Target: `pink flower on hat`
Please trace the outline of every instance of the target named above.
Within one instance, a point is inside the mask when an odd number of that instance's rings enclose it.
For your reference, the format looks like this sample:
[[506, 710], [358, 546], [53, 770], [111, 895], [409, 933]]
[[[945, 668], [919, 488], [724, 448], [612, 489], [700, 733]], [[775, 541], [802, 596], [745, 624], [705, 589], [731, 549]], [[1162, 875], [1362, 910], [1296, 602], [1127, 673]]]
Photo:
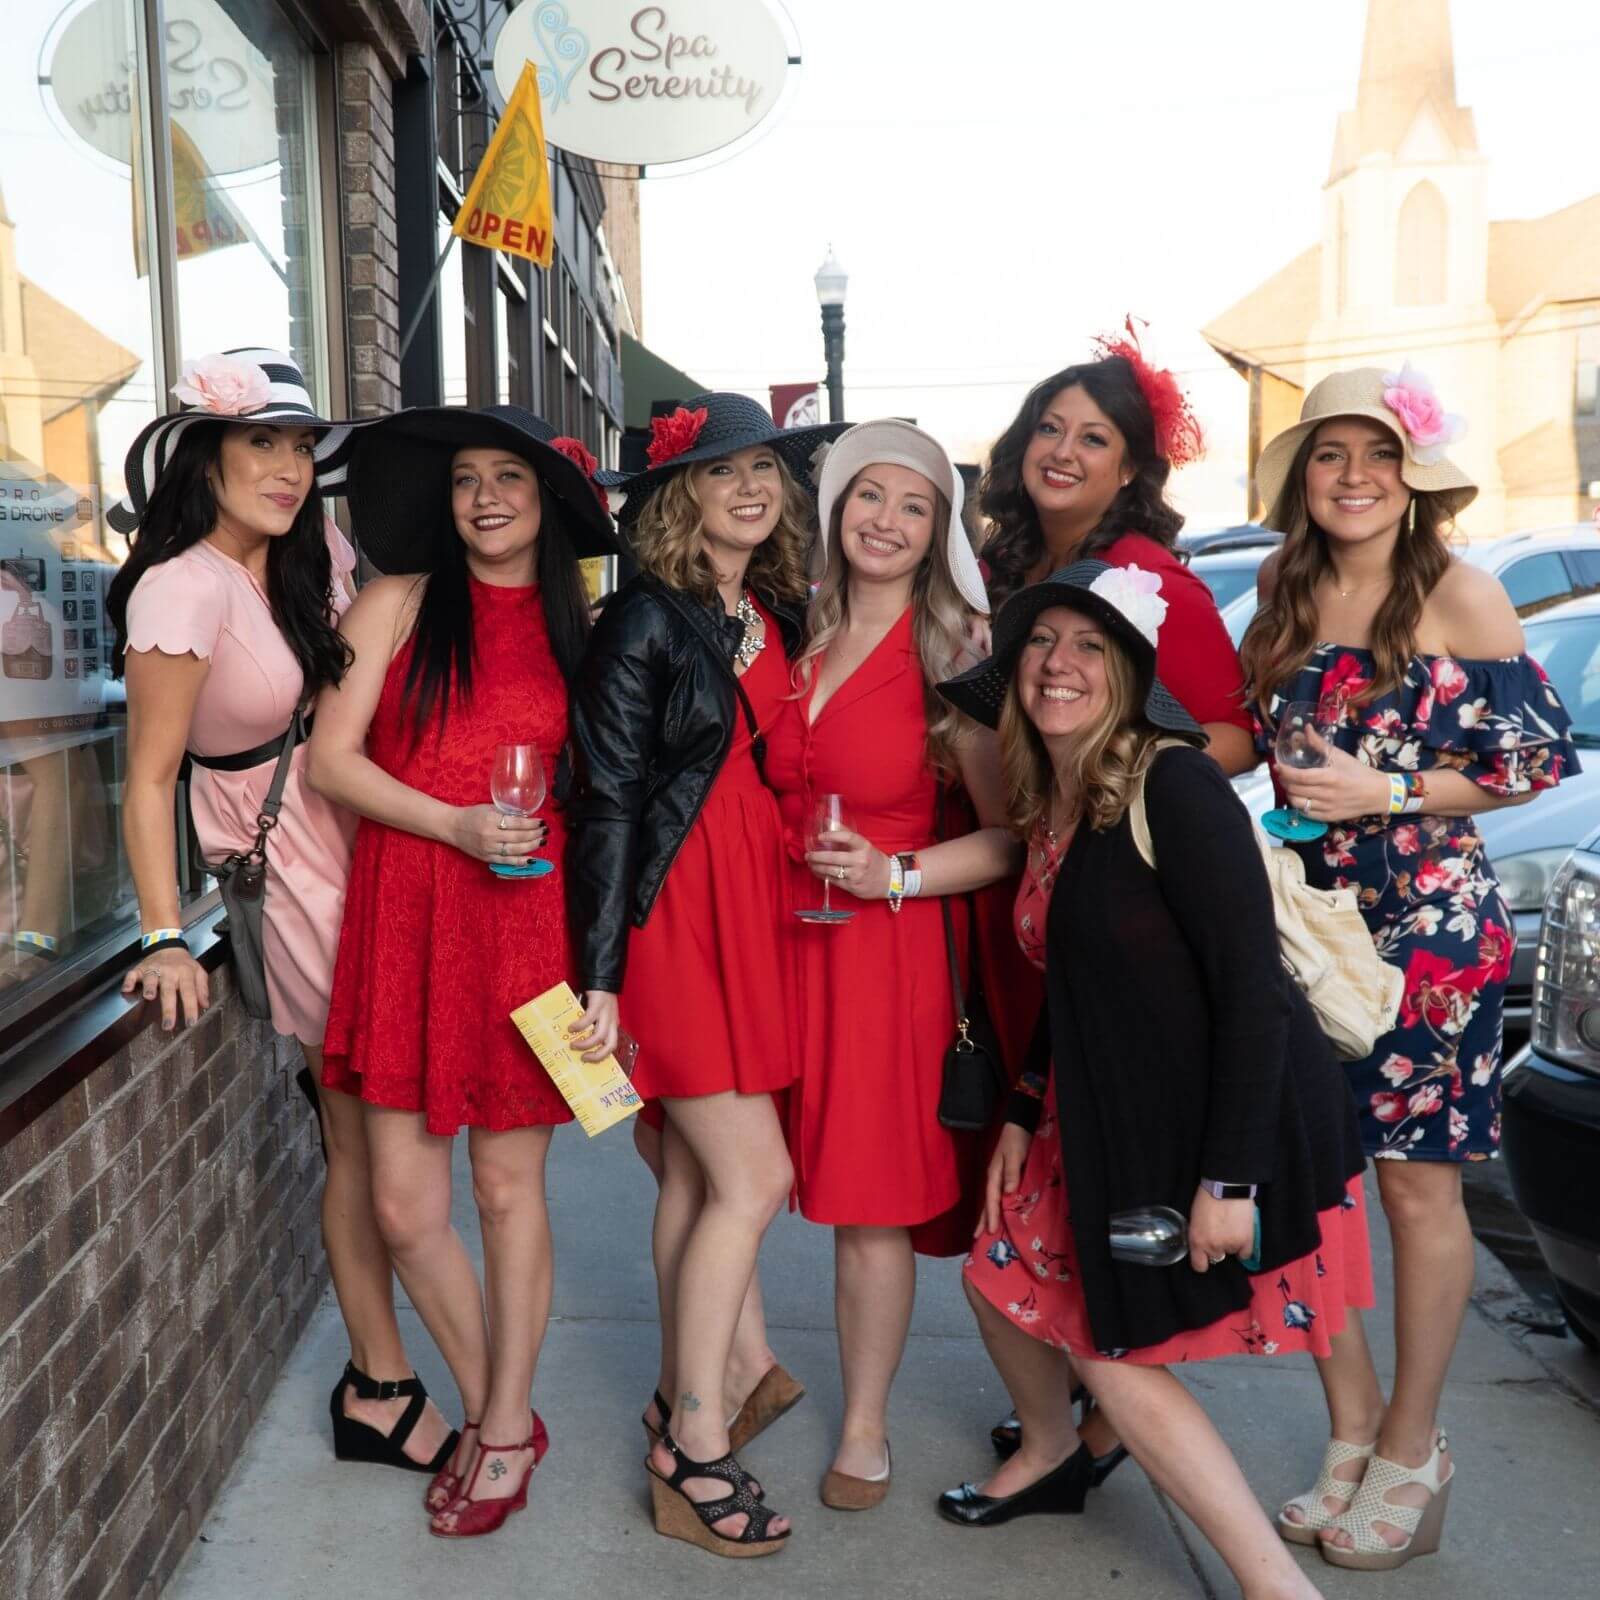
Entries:
[[265, 373], [255, 363], [220, 354], [211, 354], [185, 363], [179, 381], [172, 386], [172, 394], [186, 405], [223, 416], [241, 416], [264, 407], [270, 399], [270, 383]]
[[1383, 402], [1398, 418], [1411, 446], [1410, 454], [1421, 465], [1433, 465], [1442, 460], [1447, 447], [1461, 438], [1466, 430], [1465, 418], [1445, 412], [1429, 380], [1406, 361], [1399, 373], [1384, 373]]

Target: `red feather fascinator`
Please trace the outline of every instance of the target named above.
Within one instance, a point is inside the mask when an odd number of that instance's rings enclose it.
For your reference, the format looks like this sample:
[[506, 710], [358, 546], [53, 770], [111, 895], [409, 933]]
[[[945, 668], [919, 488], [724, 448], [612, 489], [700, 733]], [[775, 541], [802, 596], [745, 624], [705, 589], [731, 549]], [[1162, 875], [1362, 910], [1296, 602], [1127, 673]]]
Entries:
[[1092, 342], [1099, 359], [1120, 357], [1130, 364], [1153, 416], [1157, 451], [1175, 468], [1184, 466], [1200, 458], [1204, 451], [1202, 431], [1183, 390], [1170, 370], [1151, 365], [1143, 354], [1132, 315], [1125, 318], [1126, 336], [1101, 335]]

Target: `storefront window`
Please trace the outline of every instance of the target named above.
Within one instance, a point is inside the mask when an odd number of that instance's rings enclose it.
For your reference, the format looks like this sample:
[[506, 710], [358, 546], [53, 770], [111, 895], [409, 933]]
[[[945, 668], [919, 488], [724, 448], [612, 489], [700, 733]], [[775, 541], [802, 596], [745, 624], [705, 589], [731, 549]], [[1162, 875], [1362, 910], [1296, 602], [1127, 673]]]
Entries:
[[448, 249], [437, 290], [442, 345], [443, 404], [466, 404], [468, 397], [466, 342], [466, 320], [462, 252], [466, 248], [459, 239], [451, 245], [451, 220], [441, 215], [438, 225], [438, 246], [441, 251]]
[[[109, 582], [128, 549], [105, 515], [124, 493], [123, 460], [137, 432], [170, 403], [157, 380], [162, 347], [191, 356], [230, 346], [274, 346], [294, 355], [320, 404], [329, 401], [311, 50], [272, 0], [161, 0], [159, 36], [169, 88], [172, 197], [169, 213], [155, 217], [140, 93], [152, 70], [138, 55], [137, 0], [6, 0], [0, 71], [0, 483], [0, 1030], [132, 936], [138, 910], [119, 825], [126, 750], [124, 686], [108, 677], [114, 641], [103, 611]], [[180, 796], [178, 878], [187, 904], [207, 886], [187, 863]], [[162, 238], [172, 241], [177, 281], [162, 277]]]
[[7, 49], [0, 57], [0, 381], [0, 1017], [13, 1014], [60, 971], [60, 961], [129, 917], [133, 896], [115, 811], [125, 751], [122, 687], [106, 676], [112, 648], [103, 613], [105, 587], [126, 550], [102, 519], [122, 491], [122, 456], [154, 406], [152, 314], [140, 189], [133, 180], [133, 18], [130, 0], [63, 6], [62, 0], [13, 0], [6, 10]]
[[315, 402], [327, 403], [321, 284], [321, 239], [313, 197], [317, 194], [312, 53], [271, 0], [166, 0], [180, 340], [186, 358], [229, 347], [260, 346], [288, 351], [305, 374]]

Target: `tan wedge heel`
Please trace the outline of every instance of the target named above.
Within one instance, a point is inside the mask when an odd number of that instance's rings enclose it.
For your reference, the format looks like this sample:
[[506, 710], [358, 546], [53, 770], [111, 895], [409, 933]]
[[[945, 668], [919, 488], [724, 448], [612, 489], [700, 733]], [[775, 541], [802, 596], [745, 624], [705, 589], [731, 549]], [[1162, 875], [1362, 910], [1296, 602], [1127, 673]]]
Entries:
[[[1331, 1522], [1330, 1528], [1348, 1532], [1354, 1544], [1349, 1550], [1319, 1539], [1320, 1553], [1329, 1564], [1349, 1570], [1387, 1571], [1399, 1568], [1413, 1558], [1437, 1552], [1442, 1540], [1442, 1530], [1455, 1471], [1453, 1461], [1447, 1475], [1441, 1477], [1443, 1456], [1449, 1449], [1446, 1433], [1440, 1430], [1428, 1461], [1420, 1468], [1411, 1469], [1374, 1454], [1350, 1508]], [[1410, 1484], [1420, 1484], [1432, 1493], [1427, 1505], [1421, 1508], [1395, 1504], [1386, 1499], [1391, 1490]], [[1380, 1521], [1409, 1533], [1406, 1543], [1394, 1548], [1375, 1530]]]
[[[757, 1558], [776, 1554], [786, 1546], [791, 1531], [772, 1536], [766, 1532], [778, 1515], [757, 1498], [748, 1475], [731, 1454], [711, 1462], [697, 1462], [685, 1456], [669, 1432], [663, 1434], [660, 1443], [674, 1458], [674, 1472], [669, 1479], [645, 1460], [650, 1477], [654, 1527], [659, 1534], [687, 1542], [714, 1555], [734, 1559]], [[730, 1493], [714, 1501], [698, 1502], [690, 1498], [681, 1485], [696, 1477], [728, 1483]], [[746, 1526], [739, 1535], [721, 1535], [712, 1524], [741, 1512], [746, 1516]]]

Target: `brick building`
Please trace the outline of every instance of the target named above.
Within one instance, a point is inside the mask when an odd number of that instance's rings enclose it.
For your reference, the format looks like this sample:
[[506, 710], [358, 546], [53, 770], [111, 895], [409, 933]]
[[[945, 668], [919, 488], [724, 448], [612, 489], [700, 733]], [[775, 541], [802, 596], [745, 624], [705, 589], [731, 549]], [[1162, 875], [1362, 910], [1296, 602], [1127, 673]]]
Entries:
[[[488, 65], [507, 0], [9, 0], [1, 26], [0, 87], [9, 110], [0, 137], [0, 1070], [0, 1516], [0, 1595], [17, 1600], [157, 1594], [188, 1544], [327, 1279], [316, 1225], [320, 1156], [309, 1110], [294, 1088], [298, 1048], [245, 1017], [231, 986], [210, 880], [180, 869], [189, 942], [213, 970], [215, 1000], [200, 1025], [174, 1036], [117, 992], [139, 925], [119, 824], [126, 714], [101, 613], [107, 580], [127, 551], [103, 518], [123, 490], [122, 459], [136, 430], [162, 406], [184, 358], [236, 344], [290, 350], [327, 415], [358, 414], [444, 400], [524, 403], [614, 463], [623, 422], [620, 341], [641, 331], [637, 183], [558, 155], [553, 164], [558, 254], [549, 273], [457, 243], [428, 295], [448, 225], [501, 106]], [[421, 316], [403, 364], [401, 335]]]

